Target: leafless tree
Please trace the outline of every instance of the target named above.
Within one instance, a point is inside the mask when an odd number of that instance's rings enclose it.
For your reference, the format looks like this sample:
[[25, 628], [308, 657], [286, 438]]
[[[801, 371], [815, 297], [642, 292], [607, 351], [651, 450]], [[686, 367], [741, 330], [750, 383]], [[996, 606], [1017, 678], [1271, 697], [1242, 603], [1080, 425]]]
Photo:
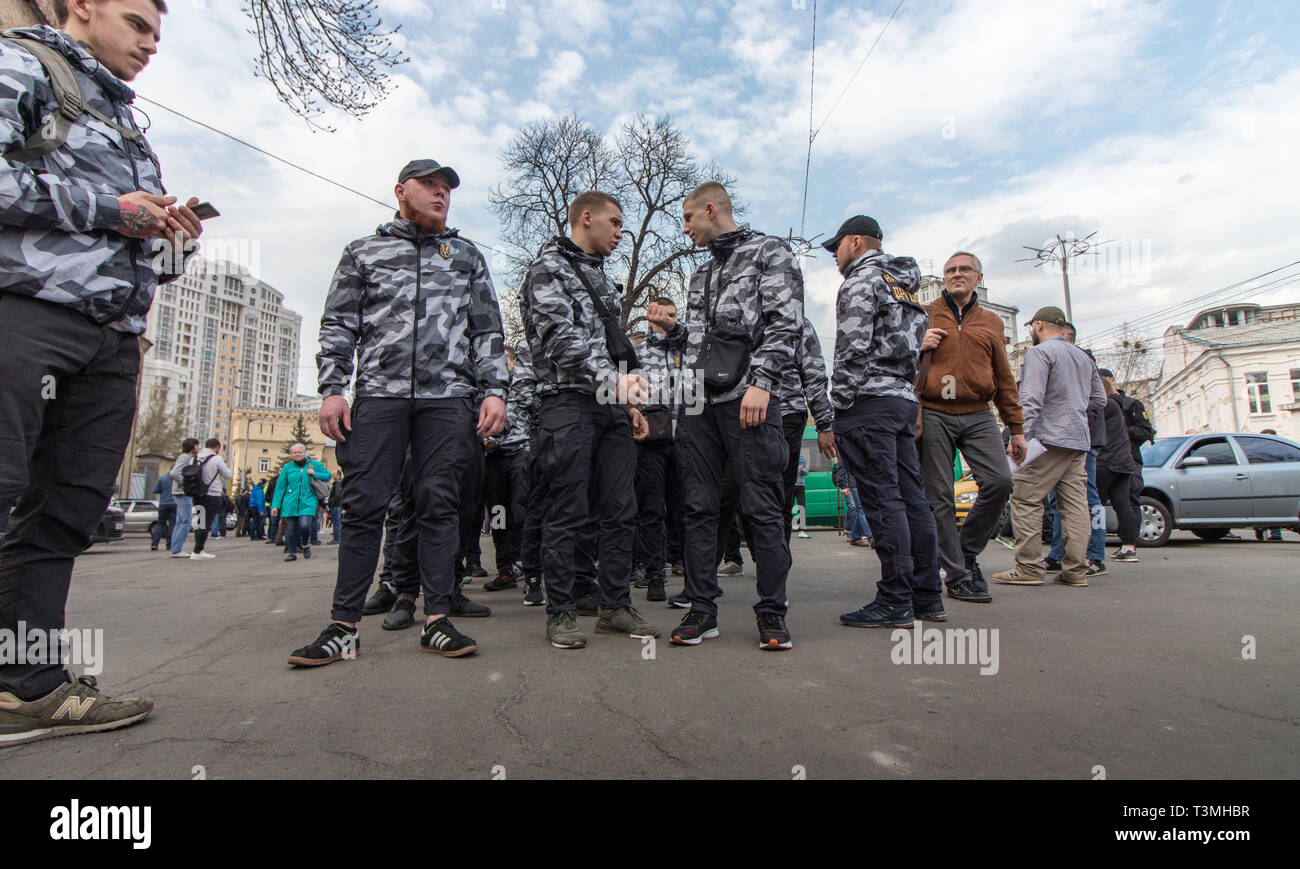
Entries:
[[662, 294], [683, 302], [687, 278], [705, 255], [682, 234], [681, 203], [689, 192], [707, 179], [731, 185], [733, 180], [715, 165], [701, 165], [693, 153], [689, 141], [670, 118], [639, 115], [625, 123], [611, 140], [578, 116], [551, 118], [526, 125], [506, 146], [502, 154], [505, 179], [492, 193], [491, 206], [503, 225], [502, 235], [510, 249], [511, 272], [501, 293], [503, 314], [511, 340], [520, 336], [516, 289], [542, 244], [552, 236], [568, 234], [567, 205], [578, 194], [595, 188], [614, 195], [623, 204], [625, 236], [607, 265], [611, 277], [625, 286], [621, 322], [628, 331], [641, 323], [649, 300]]
[[1099, 366], [1111, 370], [1121, 388], [1127, 384], [1147, 380], [1158, 375], [1162, 364], [1162, 355], [1159, 349], [1152, 346], [1153, 342], [1131, 331], [1125, 326], [1115, 339], [1113, 343], [1105, 347], [1094, 349]]
[[359, 118], [383, 101], [391, 86], [387, 71], [409, 60], [392, 44], [392, 37], [401, 27], [386, 32], [372, 0], [244, 0], [244, 11], [252, 21], [260, 52], [254, 63], [255, 75], [269, 80], [283, 103], [314, 126], [328, 106]]

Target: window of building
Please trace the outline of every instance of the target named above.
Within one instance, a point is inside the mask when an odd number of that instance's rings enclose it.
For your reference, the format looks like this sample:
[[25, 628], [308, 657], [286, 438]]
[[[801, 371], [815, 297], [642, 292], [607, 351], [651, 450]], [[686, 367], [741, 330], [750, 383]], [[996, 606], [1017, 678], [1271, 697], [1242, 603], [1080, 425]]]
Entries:
[[258, 461], [258, 473], [266, 473], [270, 471], [270, 459], [267, 457], [261, 457]]
[[1290, 369], [1291, 384], [1294, 404], [1300, 404], [1300, 369]]
[[1266, 372], [1253, 372], [1245, 374], [1250, 414], [1272, 414], [1268, 385], [1268, 376]]

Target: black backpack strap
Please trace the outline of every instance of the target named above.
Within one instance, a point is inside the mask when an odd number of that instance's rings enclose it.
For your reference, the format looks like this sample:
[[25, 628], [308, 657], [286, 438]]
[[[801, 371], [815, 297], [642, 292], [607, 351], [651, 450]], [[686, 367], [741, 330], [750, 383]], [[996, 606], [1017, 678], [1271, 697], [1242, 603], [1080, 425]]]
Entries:
[[579, 280], [592, 301], [598, 316], [603, 323], [609, 320], [612, 314], [606, 307], [593, 287], [581, 267], [568, 251], [561, 250], [560, 252], [570, 264]]

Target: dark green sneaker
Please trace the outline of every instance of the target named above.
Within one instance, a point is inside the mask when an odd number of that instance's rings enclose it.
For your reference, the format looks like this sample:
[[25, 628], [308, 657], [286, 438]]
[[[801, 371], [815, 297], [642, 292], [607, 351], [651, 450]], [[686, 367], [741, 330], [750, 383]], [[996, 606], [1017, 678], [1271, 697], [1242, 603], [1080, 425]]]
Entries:
[[601, 634], [612, 634], [637, 638], [659, 637], [660, 633], [659, 629], [646, 621], [633, 607], [625, 606], [612, 610], [600, 609], [594, 632]]
[[586, 641], [585, 636], [577, 626], [577, 615], [572, 611], [565, 611], [548, 615], [546, 630], [548, 639], [554, 647], [562, 649], [573, 649], [585, 647]]

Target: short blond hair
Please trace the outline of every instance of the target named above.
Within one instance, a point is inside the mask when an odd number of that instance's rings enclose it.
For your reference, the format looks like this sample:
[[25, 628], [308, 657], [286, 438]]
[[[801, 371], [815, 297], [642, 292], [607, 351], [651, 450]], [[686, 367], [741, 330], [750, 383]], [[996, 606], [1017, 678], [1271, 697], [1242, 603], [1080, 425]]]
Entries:
[[733, 209], [732, 201], [724, 186], [715, 180], [698, 185], [684, 200], [686, 204], [697, 204], [702, 200], [713, 203], [718, 209], [730, 215]]

